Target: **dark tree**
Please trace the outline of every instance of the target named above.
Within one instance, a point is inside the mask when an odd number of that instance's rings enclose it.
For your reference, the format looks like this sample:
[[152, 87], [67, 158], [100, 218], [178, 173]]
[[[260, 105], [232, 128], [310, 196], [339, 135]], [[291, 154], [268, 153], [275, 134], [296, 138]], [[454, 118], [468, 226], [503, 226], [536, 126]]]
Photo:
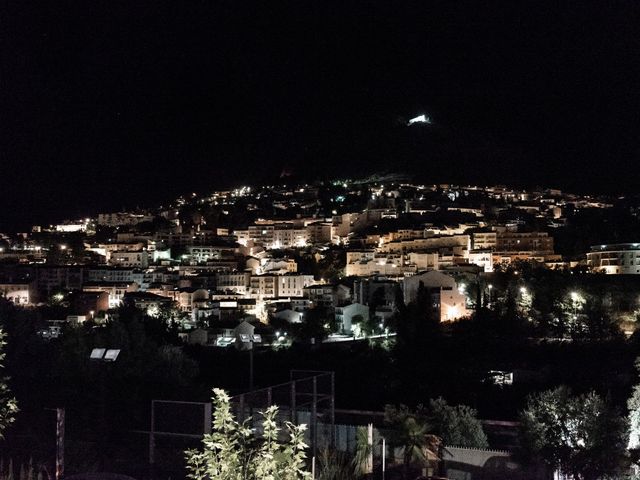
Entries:
[[627, 422], [611, 404], [609, 399], [603, 399], [594, 392], [574, 397], [567, 387], [560, 387], [530, 397], [520, 419], [522, 427], [521, 441], [523, 458], [529, 461], [538, 460], [577, 480], [593, 480], [607, 476], [618, 478], [624, 465], [627, 426]]

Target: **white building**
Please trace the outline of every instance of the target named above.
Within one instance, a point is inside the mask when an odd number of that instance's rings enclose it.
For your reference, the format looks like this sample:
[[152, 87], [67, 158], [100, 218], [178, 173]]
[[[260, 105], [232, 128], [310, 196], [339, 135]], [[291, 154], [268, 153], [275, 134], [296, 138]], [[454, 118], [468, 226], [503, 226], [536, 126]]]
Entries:
[[403, 283], [404, 303], [409, 303], [416, 300], [420, 283], [422, 283], [432, 299], [434, 308], [439, 312], [440, 321], [452, 321], [469, 315], [466, 305], [466, 296], [459, 288], [454, 278], [441, 272], [435, 271], [428, 272], [404, 278]]
[[590, 251], [587, 255], [587, 264], [592, 270], [609, 274], [640, 274], [640, 243], [626, 243], [622, 244], [613, 244], [592, 246]]
[[145, 268], [149, 267], [149, 253], [145, 250], [139, 250], [137, 251], [116, 251], [112, 252], [108, 261], [108, 264], [112, 266], [122, 267]]
[[345, 276], [369, 276], [373, 275], [394, 276], [399, 276], [404, 274], [404, 272], [414, 272], [417, 270], [412, 266], [405, 266], [403, 253], [378, 253], [374, 250], [358, 250], [356, 251], [347, 251], [346, 256]]
[[353, 303], [346, 306], [335, 308], [335, 318], [341, 333], [347, 334], [351, 334], [353, 330], [354, 317], [362, 317], [363, 320], [368, 320], [369, 314], [369, 307], [359, 303]]
[[130, 283], [126, 282], [98, 282], [94, 283], [86, 283], [83, 288], [83, 292], [107, 292], [109, 297], [108, 298], [109, 308], [116, 308], [123, 304], [124, 295], [128, 292], [133, 292], [138, 291], [138, 284], [134, 282]]
[[217, 290], [224, 291], [230, 291], [242, 295], [247, 294], [250, 284], [251, 274], [248, 272], [218, 272], [216, 275], [216, 284]]
[[12, 302], [17, 305], [24, 306], [31, 305], [34, 300], [35, 295], [34, 294], [33, 284], [25, 282], [6, 282], [0, 284], [0, 296]]
[[256, 275], [251, 277], [250, 282], [249, 294], [252, 298], [263, 299], [287, 298], [296, 297], [303, 297], [304, 293], [304, 288], [314, 283], [313, 275]]
[[235, 246], [221, 246], [199, 245], [197, 246], [191, 246], [187, 247], [187, 255], [190, 261], [197, 263], [205, 263], [209, 261], [214, 261], [228, 259], [233, 260], [236, 252]]
[[482, 267], [484, 272], [493, 272], [493, 253], [489, 250], [472, 250], [469, 254], [469, 263]]

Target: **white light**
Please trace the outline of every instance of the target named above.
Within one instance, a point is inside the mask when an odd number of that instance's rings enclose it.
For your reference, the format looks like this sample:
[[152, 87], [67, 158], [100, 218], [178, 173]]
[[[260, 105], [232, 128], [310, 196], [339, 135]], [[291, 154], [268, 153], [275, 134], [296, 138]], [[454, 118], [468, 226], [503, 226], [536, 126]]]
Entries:
[[105, 362], [112, 362], [116, 361], [117, 358], [120, 353], [120, 349], [110, 349], [106, 351], [106, 352], [103, 359]]
[[571, 296], [572, 301], [576, 302], [579, 298], [579, 296], [577, 292], [571, 292], [570, 296]]
[[90, 359], [97, 360], [99, 360], [103, 358], [106, 351], [106, 349], [102, 348], [95, 348], [91, 351], [90, 358]]
[[527, 293], [527, 289], [524, 287], [520, 287], [520, 291], [522, 294], [526, 294]]
[[421, 123], [430, 124], [432, 123], [431, 118], [423, 114], [409, 120], [407, 124], [407, 125], [411, 125], [415, 123]]

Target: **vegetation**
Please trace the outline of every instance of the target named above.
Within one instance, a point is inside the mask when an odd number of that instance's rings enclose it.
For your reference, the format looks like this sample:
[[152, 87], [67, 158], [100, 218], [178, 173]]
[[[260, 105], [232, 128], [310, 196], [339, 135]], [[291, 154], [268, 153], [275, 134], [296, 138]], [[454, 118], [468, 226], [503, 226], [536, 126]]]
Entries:
[[432, 428], [433, 433], [440, 437], [445, 445], [462, 447], [479, 448], [479, 449], [488, 448], [488, 442], [487, 437], [478, 418], [476, 410], [468, 406], [464, 405], [451, 406], [441, 397], [434, 400], [430, 400], [428, 407], [423, 411], [428, 423]]
[[[0, 439], [4, 438], [4, 432], [15, 420], [15, 415], [18, 411], [16, 399], [12, 395], [8, 385], [8, 378], [0, 376]], [[0, 374], [3, 370], [2, 361], [6, 358], [2, 348], [5, 344], [5, 333], [0, 329]]]
[[43, 480], [44, 476], [42, 471], [34, 467], [32, 459], [27, 464], [23, 464], [18, 468], [14, 468], [14, 463], [11, 459], [6, 462], [2, 459], [0, 459], [0, 480]]
[[284, 441], [280, 440], [281, 429], [277, 423], [278, 408], [274, 406], [268, 408], [263, 414], [262, 435], [258, 436], [248, 425], [249, 420], [242, 423], [236, 421], [231, 411], [230, 399], [227, 393], [220, 389], [214, 389], [212, 433], [205, 435], [202, 441], [203, 449], [186, 451], [188, 478], [195, 480], [213, 479], [220, 480], [296, 480], [310, 478], [311, 474], [305, 468], [305, 450], [307, 446], [303, 440], [305, 425], [297, 426], [288, 422], [284, 425], [288, 439]]
[[522, 433], [521, 440], [523, 458], [529, 461], [538, 460], [576, 480], [588, 480], [606, 477], [619, 478], [624, 464], [627, 422], [612, 405], [608, 399], [604, 399], [592, 391], [575, 397], [567, 387], [559, 387], [531, 396], [521, 416]]

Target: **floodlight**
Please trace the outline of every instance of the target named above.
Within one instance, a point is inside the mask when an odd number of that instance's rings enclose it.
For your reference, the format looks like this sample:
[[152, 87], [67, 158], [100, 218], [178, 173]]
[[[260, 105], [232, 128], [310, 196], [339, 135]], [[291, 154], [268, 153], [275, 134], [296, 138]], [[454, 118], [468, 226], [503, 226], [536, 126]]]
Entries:
[[252, 341], [255, 343], [260, 343], [262, 342], [261, 335], [259, 334], [254, 334], [252, 337]]
[[244, 343], [249, 343], [251, 339], [250, 340], [250, 335], [246, 334], [240, 334], [239, 337], [241, 342]]
[[103, 360], [107, 362], [112, 362], [116, 361], [117, 358], [120, 353], [120, 349], [111, 349], [107, 350], [104, 356]]
[[107, 349], [101, 348], [94, 348], [91, 353], [90, 355], [90, 359], [93, 360], [102, 360], [105, 354], [106, 350]]

